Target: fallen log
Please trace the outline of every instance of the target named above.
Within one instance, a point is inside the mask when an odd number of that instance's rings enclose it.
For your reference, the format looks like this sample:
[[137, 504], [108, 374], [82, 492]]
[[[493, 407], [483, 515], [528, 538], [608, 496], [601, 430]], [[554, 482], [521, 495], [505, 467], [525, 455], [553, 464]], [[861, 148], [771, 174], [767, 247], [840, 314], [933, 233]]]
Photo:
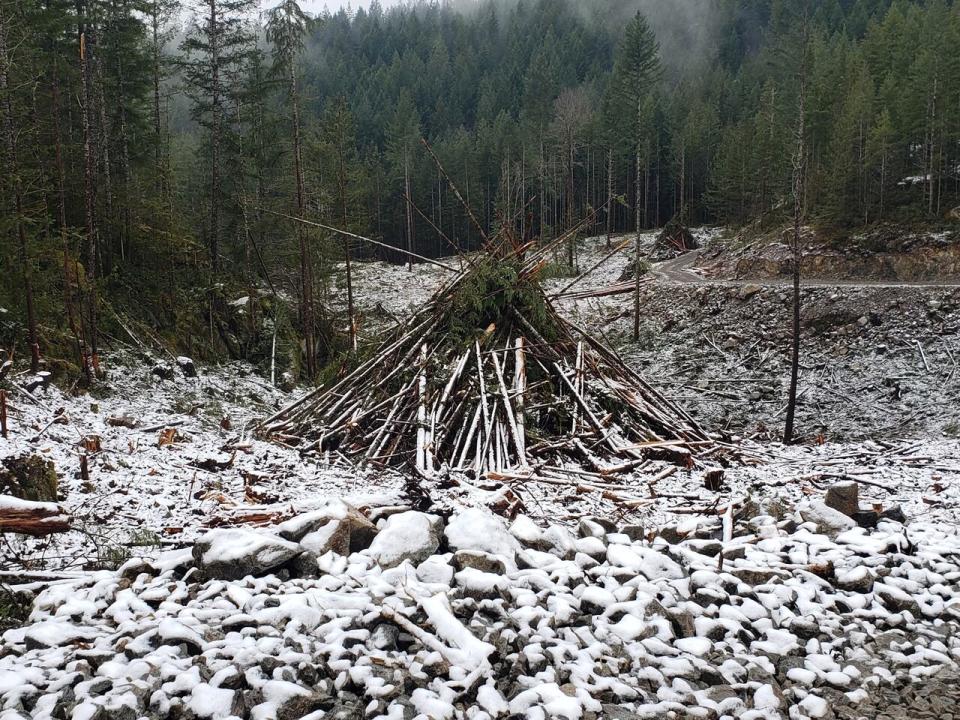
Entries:
[[0, 496], [0, 533], [15, 533], [39, 537], [71, 530], [71, 519], [62, 508], [53, 503], [27, 501], [11, 496]]

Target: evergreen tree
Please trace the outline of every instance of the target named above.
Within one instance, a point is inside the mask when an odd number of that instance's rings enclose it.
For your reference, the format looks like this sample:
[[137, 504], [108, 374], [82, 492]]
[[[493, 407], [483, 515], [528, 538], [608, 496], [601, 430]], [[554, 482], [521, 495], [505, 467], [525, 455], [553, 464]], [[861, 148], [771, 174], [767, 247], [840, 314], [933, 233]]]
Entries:
[[207, 130], [207, 141], [209, 181], [209, 208], [207, 236], [211, 270], [218, 275], [221, 265], [222, 209], [224, 202], [222, 173], [228, 128], [226, 118], [227, 110], [234, 106], [238, 87], [235, 80], [249, 50], [251, 29], [248, 24], [248, 17], [255, 7], [256, 0], [192, 0], [195, 15], [187, 37], [180, 46], [186, 57], [181, 64], [187, 92], [191, 99], [193, 116]]

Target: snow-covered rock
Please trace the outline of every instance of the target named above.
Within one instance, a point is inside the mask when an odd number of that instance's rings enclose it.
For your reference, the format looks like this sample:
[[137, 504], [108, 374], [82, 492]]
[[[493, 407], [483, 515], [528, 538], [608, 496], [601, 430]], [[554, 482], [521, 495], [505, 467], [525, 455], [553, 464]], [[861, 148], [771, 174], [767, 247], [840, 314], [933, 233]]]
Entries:
[[297, 516], [277, 526], [277, 531], [280, 536], [292, 542], [299, 542], [304, 548], [317, 555], [323, 555], [330, 550], [344, 556], [365, 549], [370, 546], [377, 532], [376, 527], [357, 509], [341, 501], [334, 501], [322, 509]]
[[832, 538], [845, 531], [856, 527], [856, 522], [841, 512], [828, 506], [823, 501], [814, 501], [801, 505], [798, 509], [803, 521], [815, 523], [820, 532]]
[[517, 552], [521, 549], [518, 541], [510, 532], [502, 519], [488, 511], [472, 508], [461, 511], [450, 518], [445, 531], [446, 539], [453, 550], [471, 550], [484, 552], [503, 558], [508, 566], [515, 567]]
[[205, 577], [226, 580], [235, 580], [250, 575], [256, 577], [277, 569], [303, 552], [299, 545], [292, 543], [270, 534], [244, 529], [214, 529], [198, 539], [194, 547], [193, 555], [198, 567]]
[[826, 495], [824, 499], [824, 504], [842, 513], [848, 517], [852, 518], [859, 512], [859, 485], [853, 481], [845, 481], [834, 484], [828, 488]]
[[415, 511], [409, 511], [389, 516], [374, 539], [368, 550], [371, 557], [383, 568], [392, 568], [407, 560], [415, 564], [419, 564], [435, 553], [439, 546], [443, 520], [437, 516]]

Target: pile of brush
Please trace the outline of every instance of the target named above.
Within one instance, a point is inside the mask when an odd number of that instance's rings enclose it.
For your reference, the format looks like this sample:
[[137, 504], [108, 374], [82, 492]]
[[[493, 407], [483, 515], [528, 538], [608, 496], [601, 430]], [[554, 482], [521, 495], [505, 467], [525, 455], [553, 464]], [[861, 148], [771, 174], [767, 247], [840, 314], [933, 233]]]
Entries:
[[420, 310], [385, 337], [378, 347], [337, 380], [269, 418], [259, 427], [262, 435], [310, 453], [339, 453], [358, 465], [411, 467], [424, 477], [447, 471], [494, 477], [575, 465], [604, 473], [633, 470], [655, 455], [689, 463], [691, 451], [711, 448], [714, 444], [687, 414], [648, 385], [599, 340], [559, 316], [537, 280], [555, 246], [566, 238], [537, 249], [503, 230]]

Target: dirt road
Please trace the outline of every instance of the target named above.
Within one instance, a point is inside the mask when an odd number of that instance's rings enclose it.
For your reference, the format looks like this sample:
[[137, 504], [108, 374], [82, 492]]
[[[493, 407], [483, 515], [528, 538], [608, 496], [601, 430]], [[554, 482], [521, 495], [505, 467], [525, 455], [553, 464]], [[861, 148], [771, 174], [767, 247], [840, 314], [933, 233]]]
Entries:
[[[651, 274], [659, 280], [670, 283], [687, 284], [705, 284], [735, 286], [755, 285], [768, 286], [788, 286], [792, 284], [791, 278], [787, 277], [752, 279], [718, 279], [705, 277], [694, 271], [693, 267], [700, 256], [701, 250], [695, 250], [659, 264], [652, 269]], [[863, 287], [896, 288], [918, 287], [947, 288], [960, 286], [960, 278], [952, 280], [924, 281], [877, 281], [865, 280], [805, 279], [801, 281], [804, 287]]]

